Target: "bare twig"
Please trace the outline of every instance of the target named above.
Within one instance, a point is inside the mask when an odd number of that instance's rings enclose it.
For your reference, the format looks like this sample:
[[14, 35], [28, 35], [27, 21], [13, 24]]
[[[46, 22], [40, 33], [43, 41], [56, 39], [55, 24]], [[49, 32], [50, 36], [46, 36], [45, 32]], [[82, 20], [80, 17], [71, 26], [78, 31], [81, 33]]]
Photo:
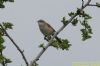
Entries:
[[90, 4], [87, 6], [98, 6], [95, 4]]
[[10, 36], [1, 24], [0, 25], [1, 27], [5, 33], [5, 34], [10, 40], [14, 45], [20, 53], [21, 54], [23, 59], [25, 62], [27, 66], [29, 66], [28, 62], [23, 52], [20, 48]]
[[88, 6], [91, 1], [92, 0], [88, 0], [88, 2], [80, 9], [82, 10], [87, 6]]
[[84, 1], [84, 0], [82, 0], [82, 7], [83, 9]]
[[[66, 27], [77, 15], [76, 13], [75, 15], [74, 15], [68, 20], [67, 24], [62, 26], [53, 36], [50, 40], [49, 42], [45, 47], [45, 49], [42, 49], [35, 59], [30, 63], [30, 66], [35, 66], [33, 65], [37, 62], [36, 61], [40, 60], [39, 59], [46, 50], [50, 45], [51, 44], [53, 39]], [[88, 2], [87, 3], [83, 5], [84, 6], [80, 8], [81, 12], [86, 6], [88, 6], [91, 1], [92, 0], [88, 0]]]

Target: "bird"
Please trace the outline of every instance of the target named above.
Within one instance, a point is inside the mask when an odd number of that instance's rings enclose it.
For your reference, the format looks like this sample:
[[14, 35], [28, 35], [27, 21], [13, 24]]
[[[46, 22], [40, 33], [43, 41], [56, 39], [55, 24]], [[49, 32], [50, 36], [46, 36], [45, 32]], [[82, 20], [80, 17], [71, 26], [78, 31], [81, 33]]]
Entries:
[[[46, 21], [41, 19], [37, 21], [38, 22], [38, 25], [41, 32], [44, 35], [44, 39], [47, 39], [47, 41], [51, 39], [51, 36], [53, 36], [56, 31], [54, 29], [53, 27], [51, 27], [52, 26], [45, 21]], [[59, 42], [61, 43], [61, 40], [57, 36], [55, 38]], [[46, 38], [46, 37], [48, 37]], [[48, 38], [48, 39], [47, 38]]]

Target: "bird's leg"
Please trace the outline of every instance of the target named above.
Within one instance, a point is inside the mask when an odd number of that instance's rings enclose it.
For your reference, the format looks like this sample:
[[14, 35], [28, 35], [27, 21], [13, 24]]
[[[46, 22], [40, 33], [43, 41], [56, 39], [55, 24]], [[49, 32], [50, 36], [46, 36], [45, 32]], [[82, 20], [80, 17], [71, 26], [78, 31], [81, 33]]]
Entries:
[[46, 40], [46, 36], [44, 36], [44, 40]]
[[49, 41], [47, 37], [48, 36], [44, 36], [44, 40], [45, 40]]
[[45, 40], [49, 41], [51, 38], [51, 36], [45, 36], [44, 39]]

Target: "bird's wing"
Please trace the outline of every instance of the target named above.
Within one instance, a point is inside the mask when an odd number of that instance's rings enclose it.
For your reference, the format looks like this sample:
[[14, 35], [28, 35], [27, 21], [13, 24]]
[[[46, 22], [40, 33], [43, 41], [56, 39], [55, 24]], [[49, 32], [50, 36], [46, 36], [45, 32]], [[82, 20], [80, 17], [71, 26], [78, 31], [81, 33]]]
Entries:
[[52, 26], [48, 24], [48, 27], [54, 30], [55, 31], [53, 27], [50, 27]]

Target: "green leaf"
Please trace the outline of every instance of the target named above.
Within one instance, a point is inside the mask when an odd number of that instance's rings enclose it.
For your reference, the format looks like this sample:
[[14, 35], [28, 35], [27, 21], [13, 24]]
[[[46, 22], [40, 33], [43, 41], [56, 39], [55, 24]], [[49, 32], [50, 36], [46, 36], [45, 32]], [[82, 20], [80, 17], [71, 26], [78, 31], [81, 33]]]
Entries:
[[3, 42], [4, 44], [4, 40], [2, 36], [0, 36], [0, 46]]
[[8, 29], [12, 29], [13, 24], [8, 22], [3, 22], [3, 25], [6, 30]]
[[2, 45], [0, 45], [0, 52], [2, 52], [6, 47]]
[[70, 42], [66, 39], [63, 39], [61, 45], [60, 43], [60, 47], [63, 51], [64, 49], [69, 50], [69, 47], [72, 45], [68, 43]]
[[14, 2], [14, 0], [0, 0], [0, 8], [5, 8], [4, 2]]
[[44, 43], [43, 43], [39, 45], [39, 48], [44, 48]]
[[88, 29], [92, 27], [87, 23], [85, 23], [84, 27], [85, 25], [85, 29], [86, 27]]
[[63, 19], [62, 18], [61, 23], [62, 21], [65, 26], [68, 22], [64, 16]]
[[11, 63], [12, 61], [10, 59], [6, 59], [5, 62], [6, 63]]
[[78, 7], [77, 10], [77, 14], [80, 15], [81, 11]]
[[89, 30], [88, 28], [88, 32], [91, 34], [93, 34], [91, 27]]
[[71, 12], [67, 14], [71, 17], [76, 14], [73, 12]]
[[85, 13], [84, 16], [85, 19], [91, 19], [92, 17], [90, 15]]
[[14, 2], [14, 0], [9, 0], [9, 2]]
[[0, 8], [5, 8], [5, 6], [4, 5], [0, 3]]
[[57, 50], [59, 47], [58, 43], [60, 43], [56, 40], [53, 40], [51, 46], [55, 47]]
[[1, 63], [5, 60], [4, 56], [0, 55], [0, 63]]
[[0, 52], [2, 52], [5, 48], [5, 46], [3, 46], [4, 40], [2, 36], [0, 36]]
[[83, 35], [82, 41], [83, 40], [84, 41], [91, 38], [91, 36], [89, 35]]
[[81, 29], [81, 31], [84, 35], [86, 32], [86, 30], [85, 29]]
[[89, 29], [81, 29], [82, 35], [82, 40], [84, 41], [92, 37], [90, 35], [91, 33], [87, 30]]
[[4, 34], [4, 32], [2, 28], [0, 28], [0, 36], [3, 36]]
[[96, 6], [100, 8], [100, 3], [96, 3]]
[[4, 0], [2, 1], [7, 2], [9, 0]]
[[88, 20], [92, 18], [88, 13], [87, 15], [84, 11], [84, 14], [82, 16], [83, 20], [81, 21], [80, 22], [83, 27], [80, 31], [82, 32], [81, 36], [82, 34], [82, 40], [84, 41], [90, 38], [91, 38], [91, 34], [93, 34], [92, 31], [91, 27], [88, 22], [90, 21]]
[[56, 40], [53, 40], [52, 44], [50, 45], [57, 49], [68, 50], [71, 45], [70, 43], [69, 45], [69, 41], [66, 39], [62, 39], [62, 41], [61, 39], [62, 43], [60, 43]]
[[76, 26], [78, 22], [78, 19], [76, 17], [75, 20], [74, 18], [72, 22], [71, 22], [73, 26]]

